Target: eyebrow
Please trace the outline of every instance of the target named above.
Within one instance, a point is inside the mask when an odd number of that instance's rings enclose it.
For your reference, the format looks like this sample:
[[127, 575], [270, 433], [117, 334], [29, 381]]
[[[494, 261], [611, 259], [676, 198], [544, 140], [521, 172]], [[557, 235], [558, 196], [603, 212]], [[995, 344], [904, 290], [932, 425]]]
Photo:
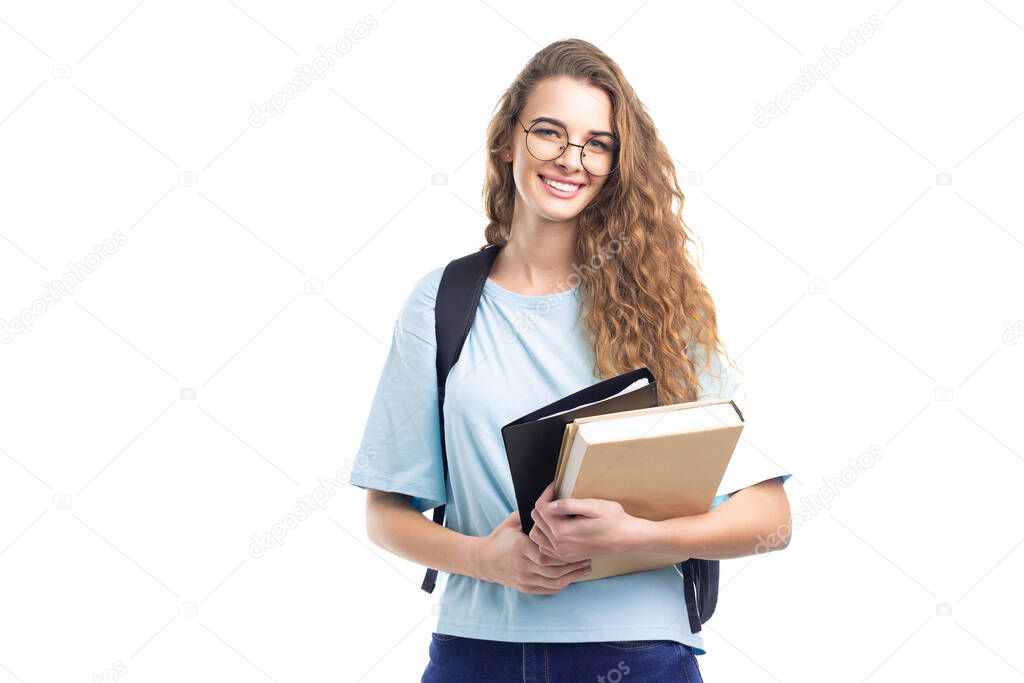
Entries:
[[[559, 125], [567, 129], [567, 127], [565, 123], [557, 119], [549, 117], [536, 117], [529, 122], [532, 124], [538, 121], [545, 121]], [[605, 131], [592, 130], [587, 133], [589, 135], [606, 135], [611, 137], [615, 137], [611, 132]]]

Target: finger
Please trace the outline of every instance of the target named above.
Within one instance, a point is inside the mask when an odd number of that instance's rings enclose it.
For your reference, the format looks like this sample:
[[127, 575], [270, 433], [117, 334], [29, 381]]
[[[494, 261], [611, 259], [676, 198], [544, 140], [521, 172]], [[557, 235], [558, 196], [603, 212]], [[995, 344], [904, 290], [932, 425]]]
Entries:
[[588, 565], [577, 569], [564, 575], [562, 579], [571, 583], [575, 582], [584, 577], [589, 575], [592, 571], [588, 560]]
[[535, 507], [541, 507], [554, 499], [554, 482], [551, 482], [543, 491], [535, 503]]
[[569, 583], [564, 577], [553, 578], [534, 573], [522, 577], [522, 582], [525, 584], [551, 590], [560, 590]]
[[549, 542], [555, 539], [550, 523], [546, 520], [536, 507], [531, 512], [531, 517], [534, 522], [534, 527], [538, 529]]
[[[539, 550], [548, 544], [548, 540], [544, 538], [544, 533], [541, 532], [541, 527], [536, 525], [529, 532], [529, 540], [532, 545]], [[549, 564], [554, 564], [554, 562], [549, 562]]]
[[[530, 534], [518, 548], [529, 564], [527, 569], [545, 567], [561, 568], [568, 564], [560, 558], [553, 557], [546, 553], [534, 540], [535, 535], [539, 535], [538, 527], [535, 527]], [[558, 572], [542, 572], [551, 576], [558, 576]]]
[[590, 558], [573, 563], [563, 563], [557, 560], [551, 559], [543, 555], [538, 547], [534, 546], [525, 548], [524, 553], [532, 565], [532, 571], [550, 578], [557, 578], [577, 569], [586, 567], [590, 565]]
[[525, 583], [538, 586], [560, 590], [572, 582], [590, 573], [591, 569], [588, 565], [583, 567], [579, 567], [556, 578], [552, 578], [539, 574], [525, 577]]
[[550, 515], [581, 515], [587, 517], [595, 517], [599, 516], [598, 509], [598, 502], [594, 499], [585, 499], [564, 498], [549, 502], [548, 507], [544, 512]]
[[549, 549], [538, 547], [539, 551], [558, 564], [571, 564], [588, 558], [575, 555], [563, 552], [557, 553]]
[[523, 553], [530, 562], [531, 563], [536, 566], [547, 566], [551, 564], [541, 552], [535, 543], [532, 542], [528, 544], [524, 544]]
[[530, 573], [531, 577], [535, 577], [539, 576], [552, 580], [556, 580], [568, 572], [579, 567], [569, 565], [570, 569], [566, 570], [562, 569], [567, 565], [541, 565], [530, 563]]
[[554, 553], [553, 539], [553, 535], [550, 527], [548, 523], [539, 513], [535, 508], [531, 513], [534, 523], [534, 527], [530, 534], [531, 539], [539, 546], [548, 550]]
[[564, 559], [552, 550], [538, 545], [540, 552], [549, 558], [560, 563], [565, 563]]
[[583, 570], [591, 569], [592, 565], [592, 559], [588, 558], [577, 562], [571, 563], [556, 567], [550, 568], [559, 573], [553, 575], [557, 578], [564, 577], [568, 575], [574, 575]]

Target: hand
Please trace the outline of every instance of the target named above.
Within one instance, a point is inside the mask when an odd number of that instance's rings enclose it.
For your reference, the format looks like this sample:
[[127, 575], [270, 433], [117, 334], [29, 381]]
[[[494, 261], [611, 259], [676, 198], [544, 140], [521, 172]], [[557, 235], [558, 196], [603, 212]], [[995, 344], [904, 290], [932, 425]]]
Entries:
[[619, 553], [631, 550], [633, 541], [640, 536], [647, 521], [627, 514], [619, 502], [602, 499], [580, 499], [566, 498], [555, 501], [555, 510], [548, 510], [555, 494], [553, 481], [539, 497], [531, 514], [535, 524], [529, 535], [544, 555], [551, 559], [570, 562], [599, 555]]
[[536, 544], [522, 531], [519, 513], [516, 509], [486, 537], [479, 537], [474, 559], [477, 578], [507, 586], [523, 593], [540, 594], [555, 594], [572, 582], [590, 572], [590, 558], [583, 558], [579, 561], [569, 563], [542, 555]]

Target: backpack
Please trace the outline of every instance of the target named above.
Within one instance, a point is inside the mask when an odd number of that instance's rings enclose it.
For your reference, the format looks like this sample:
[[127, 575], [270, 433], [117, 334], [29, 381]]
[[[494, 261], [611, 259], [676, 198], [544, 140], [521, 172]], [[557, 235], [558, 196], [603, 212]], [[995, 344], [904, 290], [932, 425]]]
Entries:
[[[444, 481], [447, 489], [448, 469], [444, 433], [444, 413], [445, 385], [448, 374], [458, 359], [473, 322], [483, 288], [500, 247], [491, 245], [450, 262], [444, 269], [437, 293], [435, 307], [436, 363], [438, 390], [438, 408]], [[691, 631], [695, 633], [701, 630], [701, 624], [709, 620], [716, 608], [719, 582], [719, 561], [694, 558], [674, 565], [681, 575]], [[428, 593], [433, 593], [438, 571], [428, 567], [421, 588]], [[444, 526], [445, 504], [433, 508], [433, 521]]]

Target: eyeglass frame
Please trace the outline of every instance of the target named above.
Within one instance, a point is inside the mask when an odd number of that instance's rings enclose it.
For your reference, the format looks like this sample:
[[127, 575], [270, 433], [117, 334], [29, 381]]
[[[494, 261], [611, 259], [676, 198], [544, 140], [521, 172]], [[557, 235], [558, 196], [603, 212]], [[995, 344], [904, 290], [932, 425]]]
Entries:
[[[594, 135], [587, 139], [583, 145], [572, 143], [569, 139], [568, 131], [565, 127], [547, 120], [538, 120], [533, 122], [529, 128], [525, 127], [518, 114], [515, 119], [523, 129], [527, 137], [526, 147], [528, 152], [536, 159], [540, 161], [553, 161], [559, 159], [566, 151], [571, 146], [580, 147], [580, 163], [587, 173], [596, 177], [607, 177], [617, 170], [617, 157], [621, 147], [618, 139], [613, 136], [607, 134], [601, 133]], [[557, 126], [565, 132], [566, 145], [558, 155], [551, 159], [540, 159], [529, 149], [528, 136], [533, 127], [541, 123]], [[586, 167], [583, 158], [584, 150], [587, 144], [594, 139], [599, 137], [604, 138], [609, 138], [614, 142], [615, 146], [613, 163], [611, 168], [607, 174], [601, 175], [593, 174]]]

